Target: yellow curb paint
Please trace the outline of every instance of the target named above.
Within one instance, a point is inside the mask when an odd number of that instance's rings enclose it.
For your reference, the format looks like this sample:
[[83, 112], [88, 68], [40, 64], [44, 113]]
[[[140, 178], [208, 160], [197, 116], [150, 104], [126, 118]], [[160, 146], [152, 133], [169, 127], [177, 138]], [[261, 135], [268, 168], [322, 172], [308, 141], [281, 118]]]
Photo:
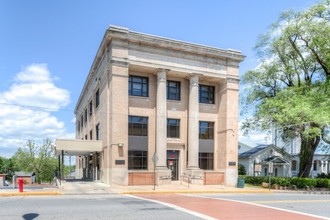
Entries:
[[250, 203], [263, 204], [280, 203], [315, 203], [330, 202], [330, 200], [279, 200], [275, 201], [253, 201]]
[[25, 196], [42, 195], [63, 195], [63, 193], [59, 192], [10, 192], [6, 193], [0, 193], [0, 196]]

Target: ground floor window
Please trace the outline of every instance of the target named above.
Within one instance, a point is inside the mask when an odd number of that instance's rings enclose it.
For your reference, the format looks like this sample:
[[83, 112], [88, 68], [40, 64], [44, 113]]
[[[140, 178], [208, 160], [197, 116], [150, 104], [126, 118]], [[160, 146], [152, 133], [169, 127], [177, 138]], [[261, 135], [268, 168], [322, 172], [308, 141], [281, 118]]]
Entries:
[[213, 158], [213, 153], [199, 153], [199, 168], [205, 170], [213, 170], [214, 158], [213, 160], [214, 156]]
[[145, 151], [128, 151], [128, 169], [131, 170], [146, 170], [147, 168], [148, 161], [147, 154], [149, 152]]

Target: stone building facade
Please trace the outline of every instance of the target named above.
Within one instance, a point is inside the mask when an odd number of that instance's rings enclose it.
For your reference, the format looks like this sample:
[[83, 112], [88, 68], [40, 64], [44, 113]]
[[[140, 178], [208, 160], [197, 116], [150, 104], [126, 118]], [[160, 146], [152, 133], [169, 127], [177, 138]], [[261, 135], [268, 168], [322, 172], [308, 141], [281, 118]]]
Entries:
[[82, 140], [102, 140], [102, 150], [96, 151], [91, 150], [88, 155], [77, 157], [77, 171], [80, 177], [92, 178], [108, 184], [134, 185], [143, 184], [169, 184], [173, 181], [188, 181], [192, 184], [216, 184], [235, 185], [237, 178], [238, 111], [239, 73], [239, 63], [245, 58], [239, 51], [220, 49], [134, 32], [122, 27], [110, 26], [106, 31], [87, 78], [75, 109], [76, 121], [76, 138]]

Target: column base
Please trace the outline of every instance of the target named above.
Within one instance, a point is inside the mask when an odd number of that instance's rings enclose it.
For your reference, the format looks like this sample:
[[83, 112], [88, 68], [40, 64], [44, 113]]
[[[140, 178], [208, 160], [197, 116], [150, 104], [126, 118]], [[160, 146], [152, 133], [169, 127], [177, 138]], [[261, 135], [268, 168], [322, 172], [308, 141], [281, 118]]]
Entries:
[[[156, 185], [167, 185], [171, 184], [171, 170], [169, 170], [166, 166], [166, 169], [162, 168], [164, 169], [156, 169]], [[163, 167], [158, 167], [161, 168]]]
[[204, 185], [204, 171], [200, 169], [197, 167], [189, 167], [191, 168], [186, 168], [188, 169], [184, 171], [184, 175], [189, 176], [189, 183], [191, 184], [200, 185]]

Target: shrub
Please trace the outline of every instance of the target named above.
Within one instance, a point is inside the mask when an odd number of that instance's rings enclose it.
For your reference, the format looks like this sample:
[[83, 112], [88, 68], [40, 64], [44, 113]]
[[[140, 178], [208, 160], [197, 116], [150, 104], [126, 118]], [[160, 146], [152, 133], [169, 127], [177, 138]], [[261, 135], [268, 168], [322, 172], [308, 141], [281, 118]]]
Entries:
[[325, 178], [321, 179], [323, 178], [319, 178], [317, 179], [316, 180], [316, 187], [327, 188], [329, 187], [329, 180]]

